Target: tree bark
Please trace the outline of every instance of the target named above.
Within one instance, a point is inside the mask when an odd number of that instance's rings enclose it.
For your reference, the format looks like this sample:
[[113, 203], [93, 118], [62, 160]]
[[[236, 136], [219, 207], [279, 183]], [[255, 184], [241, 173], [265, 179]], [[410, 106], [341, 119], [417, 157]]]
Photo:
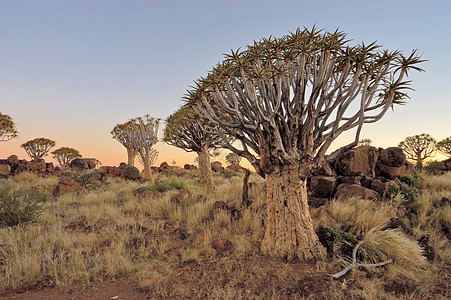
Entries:
[[198, 159], [200, 175], [200, 184], [205, 187], [209, 189], [214, 189], [215, 185], [213, 179], [213, 174], [212, 172], [208, 146], [203, 144], [202, 148], [202, 152], [198, 152]]
[[145, 179], [152, 180], [152, 175], [150, 163], [150, 155], [149, 151], [145, 151], [145, 156], [143, 159], [144, 170], [143, 171], [143, 176]]
[[137, 154], [137, 152], [134, 148], [130, 147], [125, 149], [127, 149], [128, 162], [126, 163], [131, 166], [134, 166], [135, 159]]
[[266, 231], [262, 242], [261, 249], [263, 253], [283, 258], [290, 261], [297, 260], [304, 261], [322, 259], [325, 255], [325, 250], [314, 231], [312, 220], [308, 207], [306, 181], [299, 177], [299, 169], [297, 166], [287, 165], [266, 176], [267, 196], [267, 210]]

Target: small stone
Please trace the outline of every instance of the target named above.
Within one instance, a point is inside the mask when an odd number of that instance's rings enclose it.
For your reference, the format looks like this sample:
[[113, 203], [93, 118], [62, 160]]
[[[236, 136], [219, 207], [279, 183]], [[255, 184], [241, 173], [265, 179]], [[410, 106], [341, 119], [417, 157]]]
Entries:
[[139, 290], [140, 290], [144, 292], [149, 292], [151, 289], [155, 284], [154, 280], [152, 279], [147, 279], [140, 282], [139, 282], [138, 286]]

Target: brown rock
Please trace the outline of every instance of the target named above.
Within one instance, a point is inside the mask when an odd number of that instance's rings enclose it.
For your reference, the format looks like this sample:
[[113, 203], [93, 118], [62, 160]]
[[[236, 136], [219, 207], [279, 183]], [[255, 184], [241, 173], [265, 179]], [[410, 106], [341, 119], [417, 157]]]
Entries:
[[309, 195], [308, 198], [308, 203], [310, 208], [316, 208], [322, 206], [323, 206], [328, 202], [329, 198], [314, 197], [314, 196]]
[[8, 165], [9, 164], [11, 166], [19, 165], [19, 160], [17, 155], [12, 155], [7, 158]]
[[353, 176], [366, 176], [375, 177], [375, 168], [378, 157], [378, 152], [375, 147], [367, 146], [362, 146], [351, 150], [347, 151], [338, 159], [337, 166], [337, 170], [340, 175]]
[[80, 171], [88, 169], [88, 166], [85, 160], [81, 158], [76, 158], [72, 160], [69, 165], [70, 168], [75, 171]]
[[155, 281], [152, 279], [147, 279], [140, 282], [139, 281], [138, 287], [140, 291], [145, 292], [149, 292], [155, 284]]
[[170, 198], [170, 203], [171, 203], [175, 205], [179, 205], [186, 200], [191, 196], [190, 192], [187, 190], [180, 190]]
[[11, 171], [11, 169], [10, 165], [6, 164], [0, 164], [0, 175], [10, 175]]
[[311, 177], [310, 186], [310, 190], [313, 194], [313, 196], [318, 197], [332, 197], [334, 194], [335, 190], [337, 186], [337, 180], [335, 177], [321, 176], [316, 176], [312, 178]]
[[218, 255], [233, 248], [233, 244], [229, 240], [218, 238], [214, 238], [211, 244], [214, 250], [215, 249]]
[[34, 172], [36, 173], [41, 172], [45, 172], [47, 167], [45, 161], [43, 160], [32, 160], [28, 165], [28, 169], [30, 172]]
[[57, 196], [70, 192], [79, 192], [83, 190], [83, 188], [81, 184], [72, 178], [68, 176], [62, 176], [59, 180], [58, 184], [54, 192], [55, 195]]
[[54, 167], [53, 163], [46, 163], [46, 171], [49, 172], [53, 172], [54, 168]]
[[339, 200], [345, 200], [352, 197], [357, 197], [370, 200], [379, 200], [379, 193], [370, 189], [358, 185], [352, 184], [342, 184], [338, 186], [337, 191], [335, 195], [335, 198]]
[[361, 176], [338, 176], [338, 183], [340, 184], [344, 183], [345, 184], [354, 184], [361, 185], [361, 184], [363, 177]]
[[397, 147], [390, 147], [386, 149], [379, 149], [379, 163], [380, 163], [387, 166], [394, 167], [400, 167], [406, 164], [407, 160], [405, 155], [402, 149]]
[[168, 163], [166, 162], [162, 162], [159, 167], [158, 171], [160, 172], [170, 169], [170, 167]]
[[320, 207], [320, 208], [312, 213], [312, 218], [314, 223], [315, 231], [320, 225], [333, 226], [333, 227], [337, 226], [337, 222], [334, 219], [324, 207]]
[[400, 175], [411, 175], [413, 171], [413, 165], [409, 163], [406, 163], [405, 165], [398, 167], [393, 167], [385, 165], [379, 164], [378, 165], [377, 171], [377, 175], [380, 176], [390, 179], [394, 179]]
[[185, 164], [184, 167], [185, 170], [195, 170], [198, 168], [194, 165], [188, 164]]

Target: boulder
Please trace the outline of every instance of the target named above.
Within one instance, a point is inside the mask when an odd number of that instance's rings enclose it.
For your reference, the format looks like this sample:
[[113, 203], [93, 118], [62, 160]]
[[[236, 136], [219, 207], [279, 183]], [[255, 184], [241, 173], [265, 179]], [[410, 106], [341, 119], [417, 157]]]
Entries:
[[170, 169], [170, 167], [168, 163], [166, 162], [162, 162], [159, 167], [158, 171], [160, 172]]
[[216, 238], [212, 240], [211, 244], [213, 249], [216, 250], [217, 254], [220, 254], [233, 248], [233, 243], [226, 239]]
[[44, 160], [32, 160], [28, 165], [28, 171], [37, 173], [41, 172], [45, 172], [47, 168], [47, 166]]
[[371, 189], [377, 192], [382, 196], [384, 196], [389, 192], [390, 188], [391, 185], [396, 184], [394, 181], [384, 181], [381, 179], [373, 179], [371, 182]]
[[218, 172], [221, 173], [225, 171], [225, 169], [226, 168], [222, 167], [222, 163], [217, 161], [211, 163], [211, 167], [212, 171], [218, 173]]
[[19, 160], [17, 155], [12, 155], [7, 158], [7, 160], [8, 164], [12, 167], [13, 166], [18, 166], [19, 164]]
[[367, 146], [362, 146], [347, 151], [341, 155], [342, 156], [337, 159], [336, 168], [338, 175], [353, 176], [367, 176], [374, 177], [376, 164], [378, 157], [378, 152], [375, 147]]
[[75, 171], [80, 171], [88, 169], [88, 165], [84, 159], [80, 158], [76, 158], [72, 160], [69, 165], [70, 168]]
[[345, 200], [352, 197], [357, 197], [370, 200], [379, 200], [379, 193], [373, 190], [354, 184], [342, 184], [338, 186], [337, 191], [335, 195], [335, 198], [339, 200]]
[[336, 177], [324, 176], [316, 176], [310, 179], [310, 190], [315, 197], [332, 197], [334, 194], [335, 190], [337, 186], [337, 179]]
[[319, 209], [312, 211], [312, 217], [314, 225], [315, 230], [317, 230], [321, 224], [322, 225], [323, 225], [335, 227], [338, 225], [337, 223], [327, 210], [323, 207], [320, 207]]
[[83, 188], [81, 184], [74, 179], [68, 176], [62, 176], [59, 180], [57, 187], [56, 187], [54, 192], [55, 196], [59, 196], [66, 193], [71, 192], [79, 192], [83, 190]]
[[52, 162], [48, 163], [46, 163], [46, 171], [49, 172], [53, 172], [54, 170], [54, 166]]
[[337, 177], [338, 181], [338, 184], [343, 184], [341, 183], [348, 184], [354, 184], [361, 185], [361, 184], [363, 177], [361, 176], [339, 176]]
[[394, 167], [400, 167], [406, 164], [407, 162], [406, 157], [402, 149], [397, 147], [390, 147], [385, 149], [379, 148], [379, 163], [387, 166]]
[[194, 165], [188, 164], [185, 164], [184, 167], [185, 170], [195, 170], [198, 168]]
[[381, 176], [386, 178], [389, 179], [393, 179], [401, 175], [412, 175], [413, 171], [413, 166], [410, 162], [406, 162], [406, 164], [398, 167], [394, 167], [381, 164], [378, 164], [377, 169], [377, 173], [376, 171], [377, 176]]
[[17, 168], [14, 173], [16, 174], [29, 171], [28, 167], [29, 163], [29, 162], [25, 160], [21, 160], [19, 163], [19, 164]]
[[10, 165], [6, 164], [0, 164], [0, 175], [6, 175], [6, 176], [10, 175], [11, 171], [11, 169]]

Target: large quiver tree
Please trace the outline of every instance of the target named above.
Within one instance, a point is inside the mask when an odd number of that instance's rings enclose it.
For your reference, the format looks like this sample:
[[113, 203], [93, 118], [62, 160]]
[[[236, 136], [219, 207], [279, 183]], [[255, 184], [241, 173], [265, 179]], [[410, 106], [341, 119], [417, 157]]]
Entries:
[[12, 139], [16, 137], [18, 132], [17, 131], [16, 126], [11, 117], [8, 115], [0, 113], [0, 141], [7, 141]]
[[447, 137], [436, 144], [436, 148], [443, 154], [449, 157], [451, 157], [451, 137]]
[[51, 148], [55, 146], [55, 141], [46, 138], [40, 137], [42, 138], [37, 138], [26, 142], [21, 145], [21, 146], [26, 152], [29, 157], [33, 160], [38, 160], [43, 158], [51, 149]]
[[407, 158], [416, 161], [416, 167], [421, 170], [423, 165], [423, 161], [427, 158], [435, 156], [436, 149], [435, 148], [436, 142], [434, 138], [428, 134], [422, 133], [424, 134], [411, 136], [405, 138], [404, 141], [400, 142], [398, 146], [403, 149], [405, 153]]
[[143, 117], [140, 117], [130, 120], [131, 123], [130, 128], [128, 131], [128, 138], [133, 149], [135, 149], [140, 156], [144, 167], [143, 173], [143, 177], [150, 180], [152, 178], [151, 165], [155, 162], [158, 152], [152, 147], [157, 143], [158, 139], [157, 136], [160, 119], [151, 118], [148, 114]]
[[126, 149], [127, 151], [127, 155], [128, 159], [127, 164], [133, 166], [134, 166], [135, 159], [137, 155], [137, 149], [133, 148], [133, 144], [130, 140], [130, 131], [134, 129], [135, 124], [131, 121], [121, 124], [117, 124], [110, 133], [113, 135], [113, 138], [120, 142]]
[[318, 31], [314, 28], [299, 30], [281, 38], [270, 38], [255, 42], [244, 51], [231, 53], [206, 76], [196, 82], [196, 87], [187, 93], [186, 100], [211, 122], [220, 127], [230, 135], [241, 141], [242, 148], [226, 143], [227, 148], [250, 161], [258, 173], [267, 178], [267, 213], [266, 230], [261, 248], [262, 252], [287, 258], [303, 260], [322, 257], [325, 251], [315, 234], [307, 202], [306, 180], [310, 174], [311, 169], [322, 163], [326, 152], [333, 141], [346, 130], [355, 129], [355, 139], [348, 147], [357, 145], [363, 124], [377, 122], [394, 104], [402, 104], [408, 97], [405, 91], [409, 89], [410, 81], [404, 81], [409, 69], [422, 70], [415, 65], [422, 62], [414, 50], [407, 58], [398, 51], [379, 50], [376, 44], [349, 46], [344, 33], [337, 31], [333, 33]]
[[213, 189], [214, 187], [214, 183], [210, 160], [210, 150], [216, 149], [222, 146], [222, 140], [216, 132], [212, 132], [212, 129], [208, 127], [206, 120], [202, 120], [196, 112], [190, 106], [184, 106], [166, 119], [166, 126], [164, 132], [164, 141], [169, 144], [177, 147], [189, 152], [194, 152], [198, 154], [198, 159], [200, 175], [200, 184], [208, 188]]

